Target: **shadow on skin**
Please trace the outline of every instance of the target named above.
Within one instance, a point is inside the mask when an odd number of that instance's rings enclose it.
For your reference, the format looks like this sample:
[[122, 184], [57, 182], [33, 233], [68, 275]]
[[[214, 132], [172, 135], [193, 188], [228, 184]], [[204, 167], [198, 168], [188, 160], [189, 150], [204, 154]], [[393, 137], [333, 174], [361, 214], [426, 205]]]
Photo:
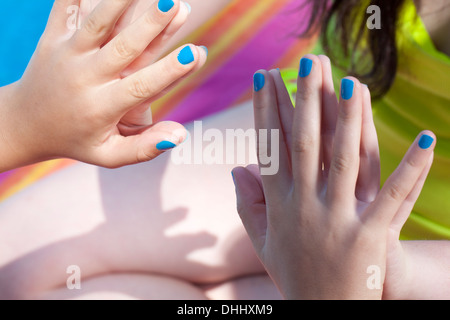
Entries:
[[[0, 299], [24, 299], [45, 297], [42, 292], [59, 291], [64, 298], [74, 298], [87, 292], [83, 290], [68, 290], [65, 283], [70, 275], [66, 271], [68, 266], [77, 265], [81, 271], [81, 282], [90, 281], [95, 278], [113, 274], [149, 274], [149, 270], [165, 270], [166, 275], [178, 271], [180, 264], [186, 266], [186, 272], [191, 269], [205, 269], [209, 268], [187, 258], [190, 252], [214, 245], [216, 238], [207, 232], [194, 233], [171, 236], [166, 234], [167, 230], [185, 219], [187, 212], [186, 208], [164, 211], [161, 207], [159, 189], [154, 187], [160, 185], [164, 170], [160, 170], [156, 177], [153, 170], [151, 178], [146, 174], [149, 163], [115, 170], [97, 169], [102, 195], [103, 210], [105, 221], [92, 230], [75, 237], [65, 238], [34, 250], [7, 264], [0, 268]], [[78, 183], [83, 177], [71, 175], [72, 181], [67, 179], [56, 187], [68, 190], [65, 198], [58, 201], [68, 207], [84, 200], [81, 195], [73, 194], [68, 186], [72, 183]], [[99, 281], [97, 285], [104, 286], [104, 290], [115, 286], [113, 282]], [[148, 197], [143, 197], [141, 193], [132, 193], [137, 188], [144, 190], [152, 190]], [[38, 209], [23, 214], [41, 215], [45, 219], [46, 212]], [[124, 296], [135, 294], [125, 286], [120, 286]], [[31, 238], [20, 229], [14, 234], [18, 237]], [[148, 245], [148, 232], [152, 232], [152, 238], [159, 242]], [[64, 214], [59, 207], [54, 210]], [[147, 297], [135, 296], [139, 299]], [[172, 248], [178, 248], [175, 253]], [[61, 228], [56, 224], [54, 228]], [[186, 273], [187, 277], [193, 276]], [[137, 176], [141, 178], [129, 178]]]

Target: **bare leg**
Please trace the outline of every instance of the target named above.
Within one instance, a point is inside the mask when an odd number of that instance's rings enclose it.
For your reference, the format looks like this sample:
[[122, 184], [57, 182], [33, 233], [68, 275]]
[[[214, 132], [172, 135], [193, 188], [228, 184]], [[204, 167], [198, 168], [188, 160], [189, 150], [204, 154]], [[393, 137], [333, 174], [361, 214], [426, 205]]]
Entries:
[[[236, 212], [234, 189], [230, 173], [234, 165], [174, 165], [169, 153], [149, 163], [113, 170], [100, 169], [92, 166], [81, 164], [69, 168], [41, 181], [0, 205], [0, 282], [2, 286], [0, 298], [31, 297], [53, 289], [64, 287], [68, 276], [66, 270], [69, 265], [79, 265], [85, 280], [117, 273], [139, 273], [156, 274], [182, 279], [191, 283], [208, 283], [223, 282], [236, 277], [263, 272], [262, 267], [256, 257]], [[239, 128], [245, 129], [253, 127], [251, 106], [243, 106], [205, 120], [203, 124], [203, 129], [214, 128], [221, 130]], [[249, 151], [252, 163], [256, 155]]]

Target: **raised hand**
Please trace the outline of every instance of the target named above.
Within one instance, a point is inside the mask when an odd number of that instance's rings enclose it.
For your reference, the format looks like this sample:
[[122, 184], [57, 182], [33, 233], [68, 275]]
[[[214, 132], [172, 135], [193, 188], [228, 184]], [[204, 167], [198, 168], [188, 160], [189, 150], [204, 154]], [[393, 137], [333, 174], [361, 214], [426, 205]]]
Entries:
[[[48, 25], [28, 68], [20, 81], [2, 89], [4, 114], [8, 117], [2, 120], [2, 132], [9, 149], [6, 153], [12, 156], [2, 161], [2, 171], [16, 166], [59, 157], [66, 157], [106, 167], [116, 167], [151, 160], [166, 150], [174, 147], [185, 139], [186, 131], [182, 125], [172, 122], [152, 124], [150, 104], [178, 81], [203, 65], [206, 60], [207, 52], [203, 48], [189, 44], [179, 48], [157, 61], [163, 46], [184, 21], [189, 12], [188, 6], [178, 0], [161, 0], [155, 2], [132, 23], [113, 36], [116, 25], [133, 0], [102, 0], [83, 21], [79, 29], [72, 30], [67, 27], [67, 8], [80, 2], [72, 0], [56, 0]], [[146, 52], [146, 61], [156, 60], [147, 66], [131, 67], [137, 59], [142, 59], [142, 52]]]
[[[279, 171], [274, 175], [260, 175], [257, 166], [234, 168], [233, 173], [236, 186], [238, 211], [260, 259], [283, 295], [291, 299], [378, 299], [382, 297], [386, 270], [388, 249], [404, 222], [420, 191], [431, 164], [435, 137], [431, 132], [422, 132], [413, 144], [396, 170], [380, 190], [380, 172], [378, 146], [375, 127], [372, 119], [369, 89], [351, 76], [342, 80], [340, 98], [338, 102], [334, 90], [329, 59], [323, 56], [308, 55], [301, 61], [298, 82], [298, 91], [294, 108], [278, 71], [258, 71], [255, 75], [254, 109], [256, 129], [279, 130], [280, 150], [271, 149], [271, 140], [266, 145], [259, 143], [259, 154], [279, 152]], [[373, 271], [378, 274], [380, 285], [367, 285]]]

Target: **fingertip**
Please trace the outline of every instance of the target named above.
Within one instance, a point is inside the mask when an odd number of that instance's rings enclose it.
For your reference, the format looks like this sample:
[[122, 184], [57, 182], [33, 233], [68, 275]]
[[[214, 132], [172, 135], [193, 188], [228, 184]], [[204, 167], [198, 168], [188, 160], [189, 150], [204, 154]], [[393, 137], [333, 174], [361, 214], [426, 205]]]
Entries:
[[189, 44], [183, 47], [178, 53], [177, 58], [179, 63], [183, 65], [189, 65], [193, 62], [198, 58], [198, 51], [196, 47], [196, 46]]
[[253, 76], [253, 86], [254, 92], [258, 92], [262, 90], [265, 86], [266, 82], [266, 77], [267, 71], [265, 70], [258, 70]]
[[436, 137], [434, 133], [428, 130], [423, 130], [419, 135], [417, 140], [417, 144], [421, 150], [430, 150], [434, 148], [436, 143]]

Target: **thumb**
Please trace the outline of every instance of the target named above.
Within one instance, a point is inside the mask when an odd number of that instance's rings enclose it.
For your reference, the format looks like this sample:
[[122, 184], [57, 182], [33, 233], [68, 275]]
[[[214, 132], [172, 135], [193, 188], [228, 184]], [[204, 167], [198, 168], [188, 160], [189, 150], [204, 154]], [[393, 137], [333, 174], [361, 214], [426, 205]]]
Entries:
[[163, 153], [172, 149], [184, 142], [187, 136], [187, 130], [180, 124], [170, 121], [157, 123], [139, 134], [128, 136], [114, 135], [100, 147], [95, 160], [90, 162], [108, 168], [115, 168], [138, 163], [147, 162], [157, 157]]
[[236, 186], [237, 206], [238, 213], [249, 236], [258, 255], [261, 251], [264, 245], [265, 241], [267, 226], [267, 221], [265, 199], [258, 167], [257, 165], [251, 165], [246, 168], [240, 167], [235, 168], [232, 172], [233, 180]]

